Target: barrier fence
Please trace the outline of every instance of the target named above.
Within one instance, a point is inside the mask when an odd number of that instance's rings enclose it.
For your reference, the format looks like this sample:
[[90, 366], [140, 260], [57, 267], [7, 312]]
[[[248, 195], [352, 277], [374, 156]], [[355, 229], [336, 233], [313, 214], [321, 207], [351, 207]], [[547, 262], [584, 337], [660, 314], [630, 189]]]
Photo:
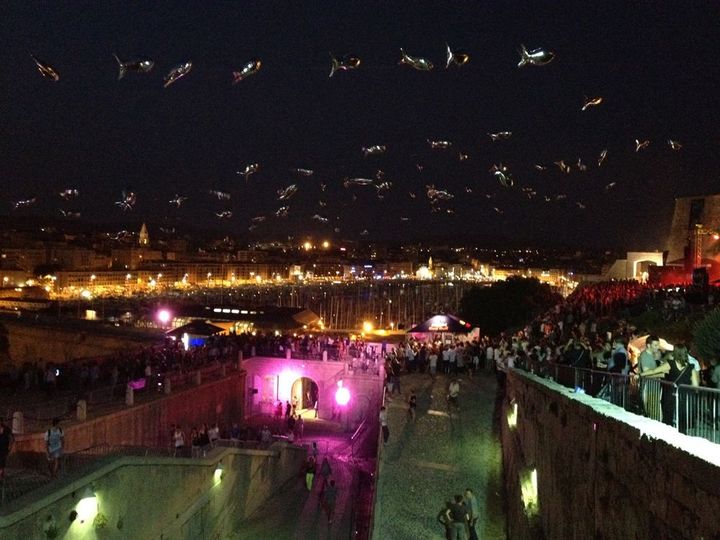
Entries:
[[706, 439], [715, 443], [720, 443], [720, 390], [712, 388], [687, 385], [680, 385], [657, 378], [643, 377], [633, 374], [612, 373], [605, 371], [581, 368], [559, 364], [536, 364], [529, 367], [529, 371], [565, 386], [609, 402], [626, 410], [676, 427], [681, 433]]

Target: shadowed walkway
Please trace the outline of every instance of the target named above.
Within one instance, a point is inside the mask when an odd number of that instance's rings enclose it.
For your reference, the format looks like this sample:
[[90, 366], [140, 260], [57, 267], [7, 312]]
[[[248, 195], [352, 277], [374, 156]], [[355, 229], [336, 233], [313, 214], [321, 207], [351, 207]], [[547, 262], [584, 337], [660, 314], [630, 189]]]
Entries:
[[[454, 494], [462, 494], [466, 487], [472, 488], [479, 502], [480, 516], [476, 529], [481, 540], [498, 540], [506, 538], [502, 491], [502, 456], [500, 442], [493, 423], [496, 392], [494, 375], [480, 374], [472, 380], [465, 375], [461, 376], [460, 410], [450, 412], [446, 400], [449, 377], [439, 376], [433, 382], [427, 374], [412, 374], [401, 378], [403, 397], [396, 395], [387, 405], [390, 431], [390, 439], [384, 449], [378, 481], [374, 539], [406, 540], [445, 539], [445, 530], [436, 520], [437, 513]], [[408, 416], [407, 398], [413, 388], [417, 396], [417, 417], [413, 423]]]

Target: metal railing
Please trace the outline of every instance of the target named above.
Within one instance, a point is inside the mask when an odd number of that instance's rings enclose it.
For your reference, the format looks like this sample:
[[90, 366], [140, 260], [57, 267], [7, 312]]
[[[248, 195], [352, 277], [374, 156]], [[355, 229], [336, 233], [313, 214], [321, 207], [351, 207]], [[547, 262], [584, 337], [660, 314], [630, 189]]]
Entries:
[[541, 366], [535, 364], [528, 370], [542, 377], [549, 378], [562, 385], [609, 402], [631, 412], [674, 426], [682, 433], [703, 438], [715, 443], [720, 443], [720, 390], [712, 388], [678, 384], [658, 378], [643, 377], [633, 374], [612, 373], [605, 371], [581, 368], [559, 364], [545, 364]]

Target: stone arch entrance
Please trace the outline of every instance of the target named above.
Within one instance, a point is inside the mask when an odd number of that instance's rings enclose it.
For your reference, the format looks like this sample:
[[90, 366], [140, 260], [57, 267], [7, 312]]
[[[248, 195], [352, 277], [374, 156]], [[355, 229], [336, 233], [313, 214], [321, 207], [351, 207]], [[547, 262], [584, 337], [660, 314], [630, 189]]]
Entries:
[[295, 380], [292, 385], [290, 395], [291, 403], [295, 405], [298, 413], [314, 409], [315, 404], [318, 400], [319, 396], [319, 386], [312, 378], [303, 376]]
[[634, 271], [633, 278], [643, 281], [647, 281], [649, 275], [650, 267], [657, 266], [657, 262], [652, 260], [641, 260], [639, 261], [635, 261], [634, 266]]

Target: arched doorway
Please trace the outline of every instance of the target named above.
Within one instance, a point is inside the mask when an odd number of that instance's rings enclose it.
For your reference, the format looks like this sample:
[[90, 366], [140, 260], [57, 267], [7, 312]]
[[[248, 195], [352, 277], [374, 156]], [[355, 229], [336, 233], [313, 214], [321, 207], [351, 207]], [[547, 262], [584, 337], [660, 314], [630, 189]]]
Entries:
[[312, 379], [308, 377], [300, 377], [293, 382], [290, 395], [292, 404], [295, 405], [296, 411], [300, 415], [303, 411], [313, 410], [318, 399], [319, 393], [319, 388], [316, 382]]
[[648, 279], [650, 271], [650, 267], [657, 266], [657, 262], [652, 260], [640, 260], [635, 262], [635, 268], [633, 278], [644, 282]]

